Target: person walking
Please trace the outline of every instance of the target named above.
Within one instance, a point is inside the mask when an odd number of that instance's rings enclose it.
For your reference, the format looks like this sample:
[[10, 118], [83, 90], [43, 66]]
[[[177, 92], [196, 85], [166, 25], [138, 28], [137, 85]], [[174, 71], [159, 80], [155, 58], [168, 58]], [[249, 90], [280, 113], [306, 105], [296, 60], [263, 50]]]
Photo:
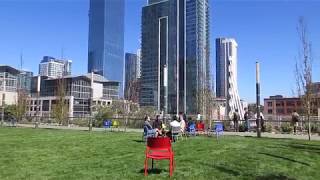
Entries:
[[292, 125], [294, 130], [294, 134], [296, 134], [296, 132], [298, 125], [299, 119], [299, 115], [296, 111], [295, 109], [292, 114], [291, 125]]
[[239, 124], [240, 116], [238, 112], [238, 110], [237, 108], [233, 114], [234, 131], [236, 132], [239, 132]]

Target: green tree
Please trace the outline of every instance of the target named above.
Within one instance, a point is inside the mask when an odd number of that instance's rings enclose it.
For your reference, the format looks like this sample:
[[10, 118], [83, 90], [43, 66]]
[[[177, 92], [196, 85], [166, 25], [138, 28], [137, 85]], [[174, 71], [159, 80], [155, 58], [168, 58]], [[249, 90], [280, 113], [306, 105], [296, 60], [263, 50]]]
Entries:
[[113, 118], [114, 112], [112, 109], [113, 108], [100, 106], [96, 108], [98, 109], [97, 110], [94, 116], [95, 122], [95, 126], [98, 127], [102, 127], [103, 123], [103, 122], [105, 119], [109, 119]]

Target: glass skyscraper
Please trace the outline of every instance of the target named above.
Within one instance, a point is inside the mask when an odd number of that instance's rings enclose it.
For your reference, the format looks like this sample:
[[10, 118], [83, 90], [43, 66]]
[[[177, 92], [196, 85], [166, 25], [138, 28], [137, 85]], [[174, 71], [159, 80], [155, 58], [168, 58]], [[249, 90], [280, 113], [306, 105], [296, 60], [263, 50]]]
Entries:
[[[101, 75], [110, 80], [116, 81], [123, 82], [124, 54], [124, 0], [90, 0], [89, 21], [89, 31], [88, 64], [88, 72], [94, 72]], [[122, 95], [123, 84], [122, 82], [120, 89]]]
[[163, 111], [166, 113], [175, 113], [182, 112], [195, 114], [199, 110], [200, 92], [210, 87], [209, 32], [209, 5], [208, 0], [149, 0], [148, 4], [142, 9], [142, 26], [141, 65], [141, 81], [140, 106], [153, 106], [159, 111]]
[[131, 87], [139, 77], [139, 70], [140, 62], [138, 58], [137, 54], [127, 53], [125, 55], [125, 88], [124, 95], [125, 99], [130, 100], [131, 88]]

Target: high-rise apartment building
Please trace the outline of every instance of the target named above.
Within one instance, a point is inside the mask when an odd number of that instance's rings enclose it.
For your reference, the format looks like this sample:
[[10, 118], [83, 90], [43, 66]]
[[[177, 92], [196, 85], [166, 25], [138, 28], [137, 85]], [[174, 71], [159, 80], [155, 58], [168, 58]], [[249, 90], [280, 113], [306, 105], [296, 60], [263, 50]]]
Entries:
[[235, 39], [229, 38], [217, 38], [216, 41], [216, 94], [218, 98], [227, 98], [227, 108], [226, 115], [229, 115], [237, 110], [238, 110], [241, 118], [243, 117], [244, 112], [239, 95], [237, 82], [237, 49], [238, 45]]
[[71, 71], [72, 61], [70, 60], [65, 60], [57, 59], [53, 57], [48, 56], [44, 56], [42, 61], [40, 62], [39, 67], [39, 75], [43, 76], [54, 77], [60, 77], [64, 76], [71, 75]]
[[197, 113], [200, 109], [199, 105], [204, 97], [199, 94], [210, 87], [210, 66], [209, 51], [210, 47], [209, 40], [209, 4], [208, 0], [189, 0], [185, 1], [177, 0], [149, 0], [147, 5], [142, 10], [142, 38], [141, 61], [141, 79], [140, 106], [153, 106], [159, 111], [163, 111], [166, 113], [176, 113], [180, 112], [191, 113]]
[[[88, 54], [88, 73], [93, 72], [101, 75], [108, 79], [123, 82], [124, 54], [124, 0], [90, 0], [89, 21], [89, 31]], [[123, 92], [123, 83], [120, 88], [120, 92]]]

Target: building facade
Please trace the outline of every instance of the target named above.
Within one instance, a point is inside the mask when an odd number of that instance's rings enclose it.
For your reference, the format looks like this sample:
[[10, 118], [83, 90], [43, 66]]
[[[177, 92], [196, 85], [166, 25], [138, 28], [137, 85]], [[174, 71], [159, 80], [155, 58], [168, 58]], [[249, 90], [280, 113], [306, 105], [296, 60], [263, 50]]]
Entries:
[[[29, 116], [33, 116], [37, 114], [41, 116], [45, 116], [49, 117], [54, 106], [57, 102], [60, 96], [57, 94], [59, 86], [61, 87], [61, 82], [63, 86], [65, 94], [64, 98], [67, 103], [68, 107], [69, 117], [82, 117], [89, 116], [91, 112], [90, 110], [91, 102], [93, 103], [92, 106], [97, 105], [106, 105], [110, 104], [114, 100], [119, 99], [119, 82], [113, 81], [109, 81], [102, 76], [95, 74], [91, 77], [91, 74], [88, 74], [80, 76], [65, 76], [62, 78], [52, 78], [44, 76], [38, 77], [34, 77], [32, 83], [32, 89], [31, 87], [32, 96], [29, 100], [28, 113]], [[38, 81], [40, 81], [40, 91], [38, 96]]]
[[[119, 82], [123, 83], [124, 53], [124, 0], [90, 0], [89, 21], [89, 30], [88, 53], [88, 71], [89, 73], [93, 72], [101, 75], [108, 79], [112, 79]], [[121, 84], [120, 93], [122, 96], [123, 92], [123, 84]]]
[[[271, 115], [276, 116], [290, 116], [293, 112], [294, 110], [298, 112], [301, 115], [305, 114], [304, 113], [303, 109], [304, 111], [303, 103], [300, 98], [296, 97], [284, 97], [281, 95], [277, 95], [273, 96], [268, 97], [270, 98], [265, 98], [264, 101], [264, 114], [271, 116]], [[314, 96], [314, 98], [311, 103], [311, 114], [316, 116], [319, 112], [320, 102], [320, 96]]]
[[18, 78], [18, 85], [19, 83], [18, 87], [20, 87], [22, 89], [26, 90], [27, 93], [30, 93], [31, 89], [31, 85], [33, 76], [33, 72], [24, 70], [21, 70], [19, 75]]
[[226, 112], [228, 116], [231, 116], [234, 111], [239, 110], [240, 118], [243, 119], [244, 111], [239, 95], [237, 82], [237, 49], [238, 45], [234, 39], [230, 38], [217, 38], [216, 41], [216, 93], [217, 97], [222, 98], [227, 98], [227, 110]]
[[51, 78], [66, 76], [71, 75], [72, 60], [63, 60], [57, 59], [53, 57], [48, 56], [44, 56], [42, 61], [40, 62], [39, 67], [39, 75], [44, 76], [53, 77]]
[[267, 115], [291, 115], [295, 109], [300, 115], [302, 112], [302, 103], [300, 98], [292, 97], [284, 97], [281, 95], [277, 95], [273, 96], [268, 97], [270, 98], [265, 98], [264, 101], [264, 114]]
[[149, 0], [147, 5], [142, 8], [142, 33], [141, 56], [141, 87], [139, 99], [141, 106], [150, 106], [154, 107], [159, 111], [163, 111], [166, 113], [175, 113], [182, 112], [196, 114], [199, 108], [199, 103], [203, 97], [198, 96], [201, 92], [210, 87], [209, 30], [209, 5], [208, 0]]
[[22, 71], [10, 66], [4, 65], [0, 65], [0, 106], [4, 105], [3, 104], [3, 103], [7, 105], [12, 105], [17, 103], [18, 96], [18, 92], [19, 90], [23, 91], [27, 94], [30, 93], [31, 87], [31, 82], [33, 74], [32, 72], [28, 71]]
[[18, 82], [18, 78], [20, 71], [10, 66], [2, 65], [4, 66], [0, 66], [0, 96], [1, 100], [0, 104], [2, 107], [5, 103], [5, 105], [9, 105], [16, 104], [17, 98]]
[[125, 99], [130, 100], [130, 97], [134, 90], [133, 87], [137, 81], [139, 77], [139, 69], [140, 63], [138, 60], [138, 56], [135, 54], [130, 53], [126, 53], [125, 56], [125, 92], [124, 90]]

